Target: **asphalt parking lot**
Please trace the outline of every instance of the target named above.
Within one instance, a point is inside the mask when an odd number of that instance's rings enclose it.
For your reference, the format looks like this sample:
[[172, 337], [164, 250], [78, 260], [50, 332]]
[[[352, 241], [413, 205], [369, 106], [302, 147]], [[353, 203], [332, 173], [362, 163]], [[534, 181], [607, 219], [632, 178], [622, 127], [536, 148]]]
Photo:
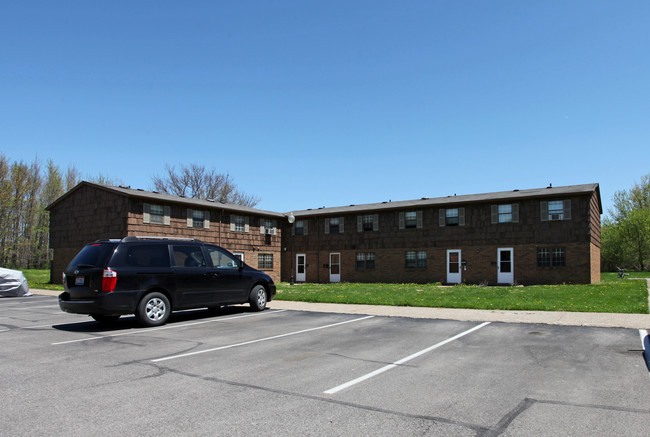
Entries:
[[528, 435], [648, 435], [650, 431], [650, 375], [642, 354], [644, 332], [634, 329], [555, 326], [551, 325], [476, 322], [282, 310], [271, 307], [262, 313], [251, 313], [247, 306], [229, 307], [215, 314], [202, 310], [174, 313], [167, 325], [157, 328], [140, 328], [133, 317], [125, 317], [109, 329], [87, 317], [60, 312], [55, 296], [0, 298], [0, 387], [4, 400], [0, 426], [3, 435], [249, 435], [346, 436], [350, 435], [503, 436]]

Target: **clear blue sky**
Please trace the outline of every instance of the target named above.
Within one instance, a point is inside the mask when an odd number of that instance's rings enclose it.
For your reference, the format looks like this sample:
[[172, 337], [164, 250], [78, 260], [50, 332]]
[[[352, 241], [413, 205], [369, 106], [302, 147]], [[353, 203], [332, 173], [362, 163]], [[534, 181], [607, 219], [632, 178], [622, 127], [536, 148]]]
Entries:
[[13, 160], [52, 160], [63, 168], [74, 164], [83, 175], [104, 175], [136, 188], [152, 189], [152, 176], [163, 174], [165, 165], [198, 163], [231, 175], [241, 191], [261, 197], [260, 209], [281, 211], [441, 196], [599, 182], [606, 211], [616, 190], [628, 189], [650, 170], [650, 1], [445, 1], [352, 1], [41, 1], [3, 1], [0, 10], [0, 151]]

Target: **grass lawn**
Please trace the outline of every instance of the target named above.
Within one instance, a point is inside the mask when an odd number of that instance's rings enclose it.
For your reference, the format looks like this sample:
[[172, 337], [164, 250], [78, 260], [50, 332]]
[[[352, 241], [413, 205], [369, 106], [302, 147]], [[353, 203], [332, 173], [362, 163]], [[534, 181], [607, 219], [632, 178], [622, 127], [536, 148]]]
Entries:
[[648, 313], [648, 296], [647, 283], [643, 280], [617, 279], [616, 273], [603, 273], [601, 284], [585, 285], [547, 285], [520, 287], [487, 287], [460, 285], [452, 286], [442, 286], [431, 284], [370, 284], [350, 283], [328, 284], [301, 284], [292, 286], [286, 283], [278, 283], [278, 293], [276, 299], [312, 302], [434, 307], [451, 308], [556, 311], [631, 313]]
[[61, 283], [55, 284], [50, 283], [50, 270], [48, 269], [39, 270], [35, 269], [30, 269], [28, 270], [22, 270], [28, 282], [30, 289], [37, 289], [58, 290], [63, 291], [63, 286]]
[[[275, 299], [312, 302], [434, 307], [484, 309], [597, 312], [626, 313], [648, 313], [648, 293], [646, 280], [617, 279], [617, 273], [605, 272], [601, 276], [602, 282], [598, 284], [584, 285], [547, 285], [520, 287], [487, 287], [460, 285], [452, 286], [441, 286], [434, 284], [375, 284], [353, 283], [325, 284], [302, 284], [291, 286], [286, 283], [277, 283], [278, 293]], [[23, 270], [30, 288], [37, 289], [63, 290], [62, 284], [49, 284], [49, 270]], [[650, 272], [629, 272], [631, 278], [650, 278]]]

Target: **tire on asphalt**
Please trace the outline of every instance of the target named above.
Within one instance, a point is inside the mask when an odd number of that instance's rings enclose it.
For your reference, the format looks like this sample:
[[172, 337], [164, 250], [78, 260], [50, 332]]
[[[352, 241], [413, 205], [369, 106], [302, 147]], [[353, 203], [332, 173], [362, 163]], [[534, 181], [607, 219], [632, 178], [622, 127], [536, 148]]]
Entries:
[[138, 322], [145, 326], [159, 326], [165, 324], [169, 317], [171, 312], [171, 306], [167, 297], [163, 294], [159, 292], [153, 292], [144, 296], [138, 305], [135, 315]]
[[257, 285], [253, 287], [253, 288], [250, 294], [249, 299], [250, 306], [253, 311], [261, 311], [266, 308], [267, 300], [267, 296], [266, 289], [261, 285]]

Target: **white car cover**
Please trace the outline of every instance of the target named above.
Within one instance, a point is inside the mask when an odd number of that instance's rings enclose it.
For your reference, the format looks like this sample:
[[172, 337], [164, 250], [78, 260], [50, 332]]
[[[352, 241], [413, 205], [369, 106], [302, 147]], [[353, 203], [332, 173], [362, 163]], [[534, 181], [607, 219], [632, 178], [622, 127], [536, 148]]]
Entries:
[[23, 273], [20, 271], [2, 268], [0, 268], [0, 296], [8, 297], [25, 296], [30, 296], [32, 295], [29, 290], [27, 281]]

